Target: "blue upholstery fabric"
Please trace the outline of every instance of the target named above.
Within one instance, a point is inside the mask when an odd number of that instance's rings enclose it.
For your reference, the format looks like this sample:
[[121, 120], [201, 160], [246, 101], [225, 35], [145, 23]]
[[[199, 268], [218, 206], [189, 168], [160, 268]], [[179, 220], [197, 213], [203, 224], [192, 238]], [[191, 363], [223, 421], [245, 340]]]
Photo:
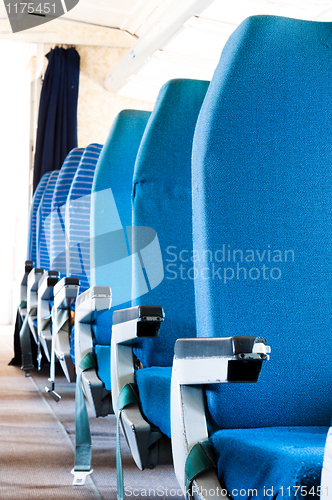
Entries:
[[171, 438], [170, 407], [171, 383], [172, 367], [150, 367], [136, 370], [135, 375], [136, 382], [138, 386], [139, 396], [141, 407], [144, 414], [148, 421], [149, 421], [159, 428], [163, 433]]
[[70, 355], [74, 364], [75, 364], [75, 325], [72, 325], [70, 329], [69, 341], [70, 345]]
[[[227, 429], [216, 432], [210, 439], [216, 452], [215, 458], [218, 469], [218, 474], [223, 486], [226, 485], [231, 497], [236, 498], [240, 496], [245, 500], [252, 498], [263, 500], [276, 498], [302, 499], [306, 496], [310, 498], [319, 498], [317, 487], [320, 485], [320, 479], [326, 438], [328, 427], [275, 427], [273, 428], [247, 429]], [[256, 489], [258, 493], [250, 491]], [[303, 495], [301, 497], [301, 486]]]
[[50, 217], [51, 212], [53, 195], [57, 179], [59, 174], [59, 170], [55, 170], [50, 175], [41, 201], [37, 213], [37, 267], [50, 271]]
[[[122, 273], [122, 269], [117, 258], [118, 244], [114, 249], [106, 242], [101, 242], [99, 238], [110, 233], [120, 230], [118, 239], [118, 243], [125, 242], [122, 226], [132, 226], [132, 211], [131, 204], [132, 182], [136, 156], [146, 124], [150, 116], [150, 112], [133, 110], [124, 110], [119, 113], [113, 124], [97, 165], [92, 190], [92, 217], [91, 235], [93, 248], [91, 276], [92, 280], [92, 286], [110, 286], [112, 290], [113, 305], [117, 302], [117, 308], [129, 307], [130, 303], [124, 304], [122, 300], [118, 298], [121, 294], [123, 285], [127, 277]], [[95, 339], [97, 344], [110, 346], [113, 308], [96, 319], [94, 327]], [[131, 280], [126, 286], [131, 294]], [[127, 252], [126, 243], [123, 249]]]
[[[213, 337], [239, 335], [255, 335], [267, 338], [272, 349], [271, 362], [265, 363], [258, 384], [221, 384], [209, 387], [206, 394], [210, 420], [210, 431], [220, 429], [295, 426], [329, 426], [332, 413], [331, 371], [332, 287], [332, 233], [332, 151], [331, 147], [332, 65], [331, 52], [332, 24], [263, 16], [258, 16], [245, 20], [229, 39], [209, 88], [197, 125], [193, 149], [193, 227], [196, 275], [195, 286], [198, 337]], [[233, 463], [232, 481], [242, 484], [243, 460], [240, 456], [250, 457], [243, 481], [248, 485], [259, 485], [261, 480], [257, 468], [262, 466], [261, 457], [265, 450], [272, 460], [269, 481], [276, 486], [300, 473], [301, 463], [293, 467], [293, 449], [289, 449], [289, 457], [285, 458], [276, 443], [279, 430], [258, 430], [223, 433], [218, 452]], [[309, 451], [308, 467], [317, 470], [321, 464], [322, 448], [311, 467], [316, 440], [307, 437], [314, 450]], [[273, 446], [257, 438], [254, 459], [248, 450], [257, 436], [275, 437]], [[275, 461], [290, 472], [281, 478], [274, 466]], [[287, 445], [286, 437], [288, 430], [280, 438]], [[294, 436], [295, 444], [303, 440]]]
[[66, 275], [66, 256], [65, 219], [65, 206], [71, 185], [73, 179], [83, 153], [84, 149], [75, 148], [67, 156], [61, 169], [55, 186], [52, 202], [51, 223], [51, 241], [50, 245], [51, 263], [51, 268], [60, 272], [60, 279]]
[[38, 209], [49, 179], [51, 172], [47, 172], [41, 178], [35, 191], [30, 209], [29, 220], [28, 237], [27, 260], [32, 260], [36, 266], [37, 258], [37, 215]]
[[[332, 207], [332, 152], [330, 141], [332, 94], [330, 40], [332, 36], [332, 24], [262, 16], [247, 19], [230, 37], [212, 81], [197, 124], [193, 153], [193, 186], [194, 248], [201, 259], [195, 263], [198, 277], [195, 281], [198, 336], [258, 335], [267, 338], [273, 353], [271, 362], [265, 365], [258, 384], [233, 386], [229, 384], [214, 386], [207, 394], [212, 424], [218, 428], [300, 425], [329, 425], [332, 413], [332, 395], [330, 384], [332, 346], [330, 339], [332, 324], [332, 270], [330, 264], [332, 257], [331, 233]], [[255, 270], [245, 280], [243, 270], [237, 279], [237, 262], [233, 262], [233, 249], [241, 249], [246, 257], [254, 250], [255, 262], [241, 261], [240, 267], [260, 269], [260, 277]], [[234, 268], [234, 279], [227, 282], [213, 274], [212, 263], [217, 268]], [[222, 262], [222, 253], [217, 254], [219, 262], [208, 259], [224, 246], [231, 251], [231, 261]], [[264, 280], [262, 264], [268, 268]], [[210, 268], [210, 275], [203, 269]]]
[[109, 345], [95, 345], [94, 350], [96, 357], [98, 369], [97, 372], [100, 379], [104, 384], [106, 389], [111, 391], [111, 350]]
[[[151, 291], [152, 284], [144, 281], [142, 289], [139, 275], [140, 269], [134, 268], [134, 292], [141, 296], [132, 305], [161, 305], [164, 309], [166, 320], [161, 327], [159, 337], [155, 339], [142, 339], [135, 346], [135, 352], [145, 368], [152, 366], [171, 366], [174, 352], [174, 344], [177, 338], [196, 336], [193, 280], [190, 271], [193, 263], [189, 260], [185, 262], [180, 260], [179, 253], [186, 260], [192, 253], [191, 167], [191, 155], [193, 136], [198, 115], [208, 87], [209, 82], [192, 80], [171, 80], [161, 89], [154, 109], [144, 134], [135, 165], [133, 199], [133, 226], [149, 226], [157, 232], [164, 264], [164, 280]], [[177, 255], [176, 259], [170, 252]]]
[[69, 192], [66, 210], [66, 230], [69, 244], [67, 250], [67, 275], [80, 278], [80, 293], [82, 293], [90, 287], [90, 239], [91, 193], [94, 174], [98, 159], [103, 146], [96, 144], [91, 144], [85, 149], [78, 166]]

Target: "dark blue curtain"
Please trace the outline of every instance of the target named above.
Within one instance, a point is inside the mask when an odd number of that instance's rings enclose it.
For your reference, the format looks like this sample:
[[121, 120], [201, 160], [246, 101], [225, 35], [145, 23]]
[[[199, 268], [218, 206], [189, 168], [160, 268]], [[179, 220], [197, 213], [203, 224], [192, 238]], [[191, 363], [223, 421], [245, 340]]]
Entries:
[[56, 47], [46, 55], [49, 61], [42, 88], [39, 111], [34, 170], [33, 190], [35, 190], [41, 177], [45, 172], [60, 169], [65, 158], [70, 151], [77, 146], [77, 109], [79, 78], [80, 56], [74, 48], [65, 49]]

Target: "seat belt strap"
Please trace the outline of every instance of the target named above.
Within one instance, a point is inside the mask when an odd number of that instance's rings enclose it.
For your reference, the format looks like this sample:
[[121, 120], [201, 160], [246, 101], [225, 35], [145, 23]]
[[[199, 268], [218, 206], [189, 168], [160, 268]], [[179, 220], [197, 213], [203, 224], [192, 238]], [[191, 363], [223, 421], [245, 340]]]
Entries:
[[121, 453], [120, 434], [120, 430], [121, 414], [124, 408], [130, 404], [138, 401], [138, 391], [137, 384], [133, 383], [125, 385], [120, 392], [117, 401], [117, 406], [118, 410], [117, 417], [116, 445], [116, 458], [117, 480], [117, 500], [124, 500], [124, 488], [123, 471]]
[[77, 371], [75, 401], [75, 465], [72, 471], [71, 471], [74, 476], [73, 485], [83, 485], [85, 482], [86, 476], [92, 473], [91, 464], [91, 436], [88, 415], [82, 384], [82, 373], [87, 370], [93, 368], [97, 368], [97, 365], [94, 353], [90, 352], [82, 359]]
[[202, 473], [208, 470], [216, 469], [214, 461], [212, 457], [212, 446], [208, 440], [207, 441], [199, 442], [195, 445], [193, 447], [188, 454], [186, 461], [185, 467], [186, 483], [186, 498], [188, 499], [191, 494], [192, 486], [193, 481]]

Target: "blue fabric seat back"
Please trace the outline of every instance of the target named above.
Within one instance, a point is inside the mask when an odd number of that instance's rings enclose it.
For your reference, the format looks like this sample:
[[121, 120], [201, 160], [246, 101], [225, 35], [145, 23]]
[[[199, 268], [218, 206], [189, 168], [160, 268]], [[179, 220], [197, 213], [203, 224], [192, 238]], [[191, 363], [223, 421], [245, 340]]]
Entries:
[[[91, 285], [110, 286], [112, 290], [113, 304], [117, 304], [117, 308], [130, 307], [131, 289], [131, 279], [127, 285], [129, 292], [129, 297], [125, 297], [122, 293], [123, 283], [128, 277], [122, 273], [121, 261], [128, 255], [123, 228], [132, 224], [132, 211], [131, 202], [132, 184], [135, 162], [139, 146], [147, 123], [151, 113], [146, 111], [132, 110], [123, 110], [118, 115], [113, 124], [97, 165], [92, 190], [91, 238], [92, 244], [91, 269]], [[113, 308], [109, 312], [102, 315], [97, 319], [94, 329], [96, 344], [110, 345]], [[124, 254], [119, 253], [119, 247], [124, 250]], [[112, 236], [117, 235], [116, 239], [109, 241]]]
[[59, 271], [61, 280], [66, 274], [66, 247], [65, 224], [65, 211], [67, 199], [72, 182], [84, 150], [84, 149], [74, 148], [67, 156], [60, 171], [55, 187], [52, 201], [51, 222], [51, 240], [50, 244], [51, 266], [52, 269]]
[[332, 413], [332, 395], [330, 386], [332, 346], [332, 151], [331, 147], [332, 109], [332, 23], [310, 22], [270, 16], [257, 16], [245, 20], [232, 35], [226, 45], [211, 83], [197, 124], [193, 149], [193, 227], [196, 276], [195, 285], [198, 337], [214, 337], [252, 335], [266, 337], [272, 350], [271, 360], [264, 364], [258, 384], [221, 384], [208, 388], [207, 399], [212, 428], [249, 428], [256, 427], [329, 425]]
[[134, 248], [141, 251], [142, 266], [136, 259], [134, 267], [134, 295], [139, 296], [132, 305], [161, 305], [164, 309], [166, 320], [161, 327], [159, 337], [155, 339], [143, 339], [135, 345], [135, 352], [145, 368], [151, 366], [171, 366], [174, 352], [174, 343], [178, 337], [192, 337], [196, 335], [194, 299], [194, 288], [192, 270], [193, 264], [191, 260], [192, 248], [191, 163], [192, 142], [196, 123], [209, 83], [204, 80], [170, 80], [162, 87], [142, 140], [135, 166], [133, 194], [133, 226], [146, 226], [156, 231], [158, 237], [164, 268], [164, 276], [159, 286], [154, 286], [159, 280], [160, 272], [148, 247], [144, 247], [144, 234], [139, 242], [139, 232], [134, 235]]
[[37, 214], [39, 206], [45, 190], [49, 178], [52, 172], [46, 172], [42, 177], [39, 182], [35, 191], [32, 201], [30, 209], [29, 217], [28, 238], [27, 256], [27, 260], [30, 260], [34, 262], [34, 265], [36, 265], [37, 259]]
[[76, 277], [80, 279], [80, 294], [90, 287], [90, 228], [91, 206], [91, 194], [92, 186], [95, 170], [102, 146], [98, 144], [90, 144], [84, 151], [72, 183], [68, 196], [66, 211], [66, 217], [67, 247], [66, 252], [67, 272], [67, 276]]
[[60, 170], [54, 170], [49, 177], [44, 193], [37, 212], [37, 267], [47, 270], [50, 270], [50, 232], [51, 226], [50, 221], [50, 217], [52, 206], [52, 201], [55, 187]]

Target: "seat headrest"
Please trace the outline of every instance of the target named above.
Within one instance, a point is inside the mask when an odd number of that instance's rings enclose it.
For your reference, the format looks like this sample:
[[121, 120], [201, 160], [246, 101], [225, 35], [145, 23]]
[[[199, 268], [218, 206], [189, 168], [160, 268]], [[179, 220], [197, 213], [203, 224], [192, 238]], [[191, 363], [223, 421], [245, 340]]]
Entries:
[[54, 190], [53, 200], [52, 198], [51, 223], [50, 253], [51, 259], [51, 268], [60, 272], [60, 278], [66, 273], [66, 265], [65, 250], [66, 246], [65, 225], [65, 206], [73, 179], [84, 151], [82, 148], [74, 148], [67, 156], [60, 171]]
[[49, 178], [52, 172], [46, 172], [41, 178], [35, 191], [30, 209], [29, 220], [28, 236], [27, 259], [33, 261], [36, 266], [37, 260], [37, 244], [36, 240], [37, 234], [37, 212]]

